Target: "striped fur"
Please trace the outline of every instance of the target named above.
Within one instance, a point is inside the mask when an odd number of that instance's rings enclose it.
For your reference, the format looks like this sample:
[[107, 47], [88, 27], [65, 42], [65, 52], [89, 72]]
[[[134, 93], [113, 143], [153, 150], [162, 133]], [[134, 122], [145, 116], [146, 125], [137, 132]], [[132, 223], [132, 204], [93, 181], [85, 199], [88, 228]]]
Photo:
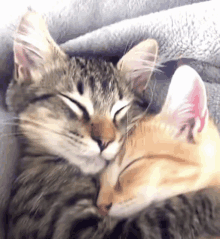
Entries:
[[[187, 196], [177, 197], [157, 205], [153, 205], [144, 211], [136, 218], [131, 218], [126, 221], [120, 221], [100, 215], [95, 204], [99, 188], [98, 178], [96, 173], [102, 170], [117, 153], [128, 131], [133, 125], [136, 119], [140, 118], [145, 112], [148, 104], [142, 101], [142, 95], [151, 75], [158, 51], [156, 42], [152, 40], [146, 41], [142, 46], [143, 54], [137, 54], [142, 59], [137, 58], [138, 64], [134, 64], [138, 69], [132, 68], [130, 58], [135, 56], [135, 51], [122, 59], [118, 70], [110, 63], [97, 59], [69, 58], [56, 44], [50, 36], [44, 21], [38, 14], [29, 12], [22, 18], [17, 30], [14, 43], [15, 69], [15, 75], [9, 87], [7, 94], [7, 103], [10, 109], [18, 115], [18, 133], [20, 137], [22, 156], [19, 161], [17, 176], [14, 182], [6, 217], [7, 239], [28, 239], [113, 238], [165, 238], [178, 238], [184, 234], [186, 239], [206, 233], [219, 235], [218, 213], [220, 197], [216, 190], [193, 193]], [[148, 68], [143, 63], [145, 59], [147, 64], [151, 61]], [[147, 70], [147, 76], [143, 82], [143, 75]], [[126, 61], [130, 64], [126, 68]], [[142, 66], [146, 71], [140, 70]]]
[[[14, 46], [14, 56], [15, 68], [14, 77], [7, 92], [7, 102], [9, 109], [17, 114], [19, 119], [19, 131], [28, 141], [29, 151], [38, 151], [36, 153], [57, 155], [77, 165], [85, 173], [96, 173], [101, 171], [117, 154], [129, 130], [133, 126], [136, 119], [145, 113], [147, 103], [143, 104], [141, 95], [151, 76], [156, 60], [158, 48], [156, 40], [147, 40], [141, 43], [143, 54], [135, 55], [135, 51], [121, 59], [122, 69], [116, 69], [112, 63], [97, 59], [86, 59], [78, 57], [69, 58], [52, 39], [42, 17], [35, 12], [28, 12], [22, 18], [15, 35]], [[132, 67], [125, 67], [131, 58], [140, 63]], [[140, 70], [140, 68], [146, 69], [132, 77], [132, 72]]]
[[95, 238], [93, 239], [109, 238], [149, 238], [153, 239], [172, 238], [196, 238], [203, 235], [211, 235], [220, 236], [220, 198], [219, 189], [207, 189], [203, 191], [175, 197], [153, 205], [144, 210], [135, 218], [130, 217], [130, 219], [117, 221], [108, 217], [103, 217], [99, 214], [95, 205], [99, 185], [96, 177], [82, 175], [79, 169], [58, 158], [40, 156], [35, 159], [29, 156], [24, 158], [25, 164], [22, 169], [22, 172], [17, 179], [14, 184], [8, 215], [8, 239], [21, 239], [28, 238], [43, 239]]

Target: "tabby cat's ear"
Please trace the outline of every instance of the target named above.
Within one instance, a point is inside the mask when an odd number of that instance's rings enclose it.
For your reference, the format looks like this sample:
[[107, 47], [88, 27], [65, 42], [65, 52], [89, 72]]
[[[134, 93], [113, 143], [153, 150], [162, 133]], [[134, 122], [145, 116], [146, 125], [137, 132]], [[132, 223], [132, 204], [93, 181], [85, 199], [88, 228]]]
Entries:
[[39, 74], [44, 70], [48, 70], [48, 72], [54, 63], [55, 65], [55, 61], [59, 61], [61, 62], [67, 58], [66, 54], [61, 50], [51, 37], [45, 22], [42, 17], [38, 14], [34, 12], [28, 11], [22, 18], [20, 22], [15, 35], [14, 44], [14, 51], [15, 73], [15, 79], [20, 82], [35, 80], [39, 78]]
[[161, 114], [165, 114], [167, 116], [163, 116], [168, 118], [171, 124], [178, 127], [179, 134], [183, 134], [187, 136], [187, 140], [193, 140], [196, 134], [202, 131], [208, 120], [207, 96], [205, 86], [202, 80], [196, 71], [190, 67], [185, 65], [178, 68], [175, 72], [172, 78], [165, 103], [162, 109]]
[[129, 78], [132, 82], [133, 87], [137, 92], [141, 93], [146, 87], [151, 77], [153, 71], [155, 67], [158, 54], [158, 44], [156, 40], [152, 39], [148, 39], [140, 43], [134, 47], [121, 58], [117, 65], [117, 67], [122, 74]]

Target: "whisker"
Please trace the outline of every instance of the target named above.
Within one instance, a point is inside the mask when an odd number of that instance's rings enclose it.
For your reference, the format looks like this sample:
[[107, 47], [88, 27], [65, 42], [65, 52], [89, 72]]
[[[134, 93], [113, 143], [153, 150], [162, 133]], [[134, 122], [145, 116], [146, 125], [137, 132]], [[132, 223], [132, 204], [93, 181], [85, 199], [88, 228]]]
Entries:
[[[76, 142], [81, 144], [86, 145], [86, 143], [79, 139], [81, 138], [76, 135], [72, 134], [68, 134], [64, 132], [59, 132], [47, 127], [44, 125], [38, 122], [32, 121], [28, 120], [30, 119], [24, 119], [26, 120], [21, 120], [21, 122], [24, 121], [26, 122], [24, 123], [35, 124], [40, 127], [50, 132], [52, 132], [56, 134], [58, 134]], [[74, 146], [72, 143], [72, 141], [69, 142]], [[25, 131], [25, 129], [22, 130]], [[67, 131], [69, 131], [68, 129]]]
[[17, 117], [12, 117], [12, 119], [4, 119], [6, 120], [1, 119], [0, 122], [7, 122], [11, 121], [12, 122], [15, 120], [19, 120], [19, 118]]
[[145, 112], [146, 114], [153, 101], [154, 94], [157, 82], [156, 78], [154, 81], [153, 89], [149, 88], [151, 91], [151, 98], [147, 108], [146, 108]]
[[10, 133], [6, 134], [8, 133], [1, 134], [0, 132], [0, 138], [7, 137], [15, 137], [19, 135], [20, 134], [14, 133]]
[[[148, 52], [147, 55], [151, 56], [155, 56], [156, 54]], [[143, 51], [135, 51], [135, 54], [139, 54], [144, 52]]]
[[[137, 61], [142, 62], [147, 62], [145, 63], [150, 64], [155, 65], [153, 66], [157, 69], [155, 70], [160, 70], [157, 68], [161, 68], [165, 66], [164, 65], [165, 61], [164, 63], [159, 59], [157, 60], [156, 65], [153, 64], [156, 64], [151, 62], [153, 61], [143, 60], [145, 59], [140, 59]], [[151, 53], [148, 53], [149, 56], [153, 56], [154, 58], [155, 54]], [[136, 51], [135, 54], [139, 54], [143, 52], [140, 51]]]
[[16, 126], [20, 124], [14, 122], [10, 123], [11, 122], [6, 123], [2, 122], [4, 123], [0, 122], [0, 125], [9, 125], [13, 126], [17, 125]]
[[[128, 115], [129, 113], [127, 111], [127, 125], [126, 130], [128, 127]], [[128, 130], [126, 133], [126, 140], [128, 137]]]
[[145, 116], [149, 108], [152, 103], [155, 90], [156, 84], [157, 82], [155, 78], [153, 88], [154, 89], [150, 88], [151, 94], [150, 101], [148, 105], [148, 106], [143, 113], [144, 114], [142, 114], [138, 116], [133, 118], [130, 125], [129, 126], [128, 132], [133, 129], [133, 128], [137, 126], [138, 122], [138, 120]]
[[124, 50], [123, 55], [125, 55], [128, 51], [132, 50], [131, 49], [134, 45], [135, 40], [133, 40], [129, 42], [129, 38], [126, 45], [126, 46]]
[[129, 46], [128, 48], [129, 40], [128, 38], [124, 51], [123, 54], [123, 55], [127, 54], [125, 53], [128, 52]]
[[[86, 145], [86, 143], [80, 140], [79, 137], [75, 136], [76, 137], [72, 137], [72, 135], [70, 136], [66, 134], [59, 134], [62, 135], [70, 139], [71, 139], [76, 142], [81, 144]], [[72, 145], [72, 140], [71, 143]], [[74, 144], [74, 146], [75, 146], [75, 145]]]
[[128, 51], [129, 51], [133, 48], [135, 40], [132, 40], [130, 43], [129, 48], [128, 46]]

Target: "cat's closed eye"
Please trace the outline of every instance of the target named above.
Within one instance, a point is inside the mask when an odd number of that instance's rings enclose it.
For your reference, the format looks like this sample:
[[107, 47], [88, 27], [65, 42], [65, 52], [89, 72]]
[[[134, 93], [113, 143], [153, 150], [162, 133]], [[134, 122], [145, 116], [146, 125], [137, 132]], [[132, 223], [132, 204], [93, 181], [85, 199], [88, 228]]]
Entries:
[[89, 114], [87, 110], [81, 103], [74, 99], [64, 94], [60, 94], [60, 96], [63, 100], [70, 108], [78, 117], [83, 117], [84, 120], [89, 121], [90, 119], [90, 118]]
[[129, 109], [130, 105], [131, 104], [126, 104], [128, 105], [123, 106], [116, 111], [113, 118], [113, 122], [117, 125], [120, 120], [124, 117], [125, 117], [125, 116]]

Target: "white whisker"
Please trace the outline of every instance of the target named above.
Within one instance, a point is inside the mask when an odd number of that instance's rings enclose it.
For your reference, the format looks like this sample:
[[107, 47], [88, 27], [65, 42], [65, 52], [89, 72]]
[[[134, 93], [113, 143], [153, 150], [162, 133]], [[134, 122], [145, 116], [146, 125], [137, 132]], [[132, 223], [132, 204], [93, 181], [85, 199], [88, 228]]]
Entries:
[[17, 123], [15, 123], [11, 122], [13, 123], [7, 122], [9, 123], [4, 123], [0, 122], [0, 125], [5, 125], [16, 126], [20, 124]]
[[[134, 44], [134, 40], [129, 43], [129, 40], [128, 41], [127, 46], [125, 50], [124, 54], [131, 50], [131, 48], [132, 48]], [[128, 45], [129, 44], [129, 47]]]
[[138, 121], [138, 120], [145, 116], [153, 100], [154, 93], [156, 85], [156, 78], [153, 86], [153, 89], [150, 88], [151, 92], [151, 95], [149, 104], [145, 111], [143, 112], [144, 113], [133, 118], [131, 123], [130, 125], [130, 129], [128, 129], [128, 132], [134, 128], [136, 125], [137, 127]]
[[0, 122], [9, 122], [9, 121], [13, 122], [14, 120], [18, 120], [20, 118], [16, 117], [11, 118], [13, 119], [0, 120]]
[[10, 133], [6, 134], [8, 133], [1, 134], [0, 132], [0, 139], [4, 137], [15, 137], [19, 135], [18, 133]]

